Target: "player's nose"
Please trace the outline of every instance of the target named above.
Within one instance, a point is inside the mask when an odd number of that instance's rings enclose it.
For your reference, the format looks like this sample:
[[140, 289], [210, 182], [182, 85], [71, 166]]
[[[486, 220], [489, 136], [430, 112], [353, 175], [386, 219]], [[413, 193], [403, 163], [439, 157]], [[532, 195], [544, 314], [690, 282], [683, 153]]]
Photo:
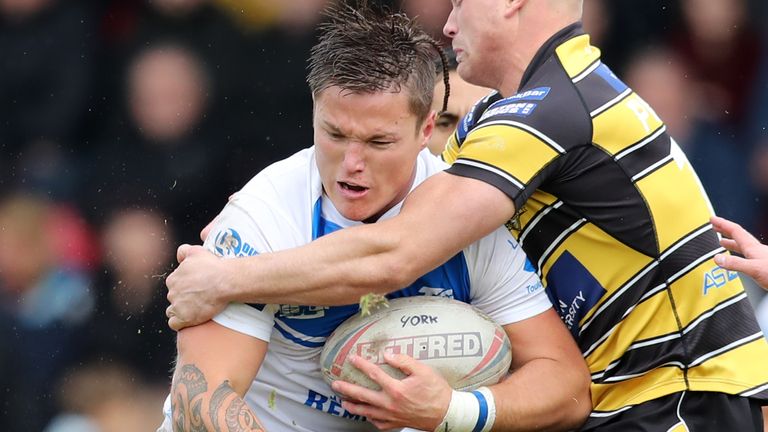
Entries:
[[343, 163], [343, 168], [348, 172], [357, 172], [362, 171], [365, 167], [365, 149], [363, 144], [355, 142], [350, 142], [345, 149]]

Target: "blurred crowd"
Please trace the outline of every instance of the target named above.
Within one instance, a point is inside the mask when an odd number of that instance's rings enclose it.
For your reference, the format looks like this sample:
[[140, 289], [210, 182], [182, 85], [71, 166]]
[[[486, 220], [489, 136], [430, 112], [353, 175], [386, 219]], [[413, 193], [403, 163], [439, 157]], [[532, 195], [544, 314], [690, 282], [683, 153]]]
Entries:
[[[305, 65], [323, 7], [340, 0], [0, 0], [0, 347], [0, 431], [101, 432], [152, 430], [161, 422], [160, 408], [168, 387], [175, 349], [173, 332], [166, 327], [164, 278], [173, 267], [175, 247], [182, 242], [198, 242], [198, 231], [220, 210], [227, 198], [261, 168], [312, 144], [311, 97], [305, 83]], [[757, 0], [585, 0], [584, 26], [610, 66], [655, 109], [696, 168], [718, 214], [733, 219], [764, 239], [768, 233], [768, 60], [768, 4]], [[449, 0], [386, 0], [387, 5], [417, 17], [424, 28], [448, 45], [440, 30], [451, 7]]]

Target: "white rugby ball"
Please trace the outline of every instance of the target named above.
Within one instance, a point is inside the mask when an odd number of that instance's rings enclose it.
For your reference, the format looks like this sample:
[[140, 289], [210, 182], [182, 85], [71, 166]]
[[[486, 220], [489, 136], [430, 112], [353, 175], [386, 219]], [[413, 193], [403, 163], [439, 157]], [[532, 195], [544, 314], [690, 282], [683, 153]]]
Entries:
[[446, 379], [451, 387], [457, 390], [469, 390], [496, 383], [509, 372], [511, 361], [510, 343], [503, 328], [482, 312], [468, 304], [444, 297], [418, 296], [389, 300], [389, 307], [379, 307], [369, 316], [354, 315], [339, 326], [326, 341], [320, 359], [322, 373], [327, 382], [342, 380], [376, 390], [380, 387], [346, 360], [353, 353], [378, 365], [390, 375], [399, 379], [404, 377], [403, 373], [385, 363], [382, 353], [387, 352], [406, 354], [432, 367]]

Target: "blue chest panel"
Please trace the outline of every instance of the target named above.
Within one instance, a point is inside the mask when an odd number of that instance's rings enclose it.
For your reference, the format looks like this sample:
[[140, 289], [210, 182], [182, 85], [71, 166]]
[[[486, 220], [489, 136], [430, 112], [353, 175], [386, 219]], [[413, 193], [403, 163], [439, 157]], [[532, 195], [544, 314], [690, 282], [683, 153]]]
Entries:
[[[358, 304], [353, 305], [330, 307], [281, 305], [275, 316], [276, 320], [275, 327], [284, 337], [303, 346], [314, 347], [322, 346], [325, 338], [346, 319], [358, 312]], [[387, 295], [388, 298], [396, 298], [423, 295], [443, 296], [470, 303], [469, 277], [466, 262], [463, 253], [459, 253], [442, 265], [421, 277], [408, 287]], [[318, 199], [313, 212], [313, 240], [343, 228], [338, 225], [326, 219], [321, 216], [321, 201]]]

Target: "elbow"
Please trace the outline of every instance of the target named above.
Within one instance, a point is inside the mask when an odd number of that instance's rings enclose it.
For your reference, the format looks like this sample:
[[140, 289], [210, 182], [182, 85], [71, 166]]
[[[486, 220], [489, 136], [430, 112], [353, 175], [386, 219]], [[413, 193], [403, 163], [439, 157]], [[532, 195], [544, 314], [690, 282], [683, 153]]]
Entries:
[[575, 385], [570, 400], [566, 401], [567, 406], [562, 412], [564, 416], [562, 423], [564, 430], [577, 430], [586, 422], [593, 408], [590, 389], [591, 381], [589, 375], [579, 374], [577, 385]]
[[386, 294], [401, 289], [410, 285], [423, 274], [427, 271], [421, 272], [416, 260], [410, 258], [401, 253], [396, 252], [386, 259], [381, 262], [379, 283], [379, 287], [385, 288], [379, 294]]

